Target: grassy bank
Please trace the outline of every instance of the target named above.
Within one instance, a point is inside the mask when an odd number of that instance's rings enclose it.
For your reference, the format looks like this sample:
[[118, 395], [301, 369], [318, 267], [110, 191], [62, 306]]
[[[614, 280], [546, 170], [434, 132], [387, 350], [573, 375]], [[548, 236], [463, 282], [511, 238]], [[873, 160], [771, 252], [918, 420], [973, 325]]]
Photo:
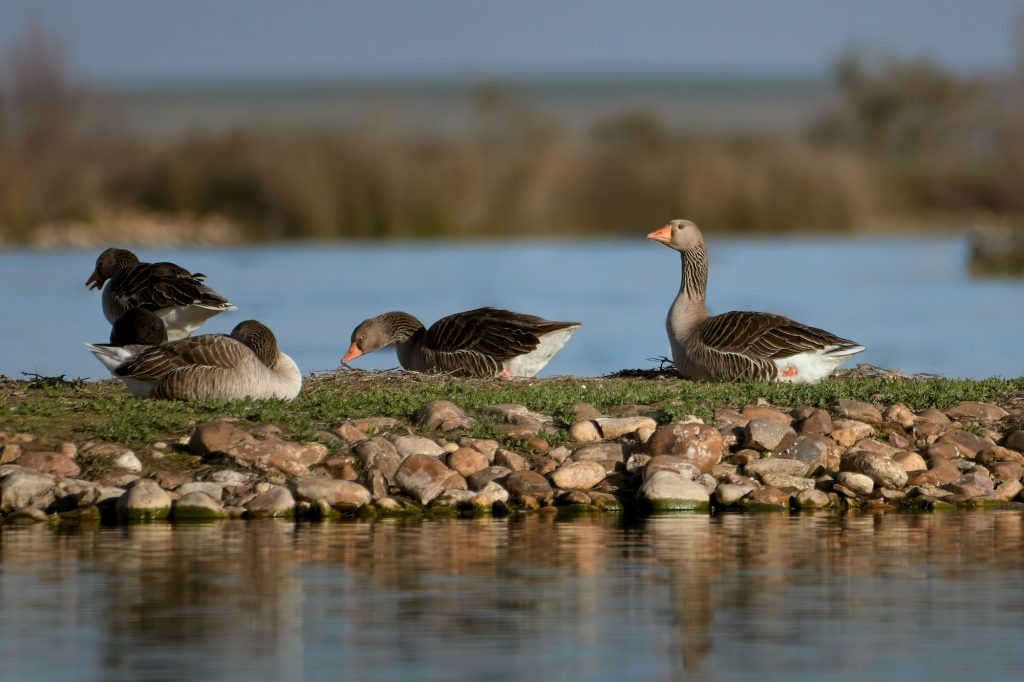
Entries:
[[[1013, 394], [1024, 391], [1024, 378], [968, 380], [850, 375], [813, 385], [760, 383], [704, 384], [683, 381], [663, 375], [609, 378], [561, 377], [505, 383], [480, 380], [462, 380], [400, 372], [353, 372], [311, 378], [295, 402], [265, 401], [203, 402], [149, 401], [133, 398], [120, 382], [79, 383], [3, 380], [0, 384], [0, 431], [35, 433], [39, 446], [52, 447], [64, 441], [79, 442], [96, 439], [136, 447], [159, 441], [174, 442], [190, 433], [195, 425], [231, 417], [249, 425], [272, 424], [281, 428], [290, 439], [321, 440], [319, 434], [348, 419], [385, 416], [410, 421], [414, 412], [432, 399], [446, 399], [471, 412], [490, 404], [517, 403], [541, 413], [554, 415], [565, 429], [574, 422], [573, 405], [587, 403], [611, 415], [638, 404], [659, 412], [659, 422], [672, 421], [693, 413], [709, 421], [715, 408], [747, 405], [762, 397], [777, 407], [826, 406], [843, 397], [888, 405], [900, 403], [914, 410], [950, 407], [967, 399], [1007, 405], [1022, 398]], [[491, 431], [491, 422], [481, 418], [471, 436], [504, 439]], [[564, 431], [545, 436], [552, 443], [568, 438]]]

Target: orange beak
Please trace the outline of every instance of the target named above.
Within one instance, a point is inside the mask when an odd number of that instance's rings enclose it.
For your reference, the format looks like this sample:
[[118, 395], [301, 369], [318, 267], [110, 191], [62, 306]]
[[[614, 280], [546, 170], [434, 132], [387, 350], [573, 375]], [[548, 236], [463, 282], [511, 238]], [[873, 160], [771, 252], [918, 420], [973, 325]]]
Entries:
[[652, 232], [647, 235], [647, 238], [665, 244], [671, 242], [671, 224], [667, 224], [662, 228]]
[[341, 361], [342, 364], [348, 364], [352, 360], [364, 354], [362, 350], [358, 348], [357, 344], [353, 342], [344, 356]]
[[89, 290], [95, 289], [102, 288], [104, 281], [95, 270], [85, 283]]

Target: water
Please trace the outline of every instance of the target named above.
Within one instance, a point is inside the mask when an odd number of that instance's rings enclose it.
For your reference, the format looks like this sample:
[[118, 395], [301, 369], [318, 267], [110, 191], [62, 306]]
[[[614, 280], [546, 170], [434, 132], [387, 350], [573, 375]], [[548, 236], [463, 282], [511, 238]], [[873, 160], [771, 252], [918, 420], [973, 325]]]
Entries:
[[[584, 323], [584, 327], [542, 373], [596, 376], [623, 369], [657, 366], [650, 358], [669, 354], [663, 319], [679, 285], [679, 258], [674, 252], [641, 239], [626, 241], [525, 242], [474, 244], [357, 244], [254, 247], [230, 249], [138, 250], [143, 260], [170, 260], [208, 275], [208, 283], [239, 306], [239, 312], [217, 316], [202, 331], [227, 332], [241, 319], [256, 318], [268, 324], [304, 371], [335, 369], [348, 345], [352, 328], [365, 318], [400, 308], [429, 323], [448, 313], [489, 305]], [[960, 238], [712, 240], [709, 303], [713, 312], [741, 309], [777, 312], [860, 342], [869, 348], [855, 359], [911, 373], [926, 372], [959, 377], [1018, 376], [1024, 373], [1022, 354], [1024, 282], [971, 280], [964, 269], [966, 245]], [[106, 341], [110, 329], [100, 313], [100, 294], [84, 289], [98, 251], [43, 251], [9, 250], [0, 252], [0, 317], [4, 322], [0, 374], [19, 376], [21, 371], [99, 379], [108, 375], [82, 344]], [[354, 361], [357, 368], [380, 369], [398, 366], [393, 350], [386, 350]]]
[[145, 680], [632, 680], [822, 680], [915, 680], [1016, 679], [1024, 659], [1024, 516], [1019, 510], [948, 514], [672, 515], [632, 523], [604, 517], [558, 521], [544, 514], [512, 519], [350, 522], [309, 526], [278, 522], [233, 522], [195, 526], [156, 525], [69, 531], [47, 527], [3, 527], [0, 538], [0, 679], [47, 682]]

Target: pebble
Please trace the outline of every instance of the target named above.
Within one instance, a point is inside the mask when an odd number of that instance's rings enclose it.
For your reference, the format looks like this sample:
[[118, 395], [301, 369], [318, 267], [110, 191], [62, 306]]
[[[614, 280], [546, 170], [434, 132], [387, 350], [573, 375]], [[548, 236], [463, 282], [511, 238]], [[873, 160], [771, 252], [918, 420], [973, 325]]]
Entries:
[[665, 470], [674, 472], [684, 476], [691, 480], [695, 480], [701, 475], [701, 471], [693, 464], [681, 458], [670, 455], [660, 455], [658, 456], [649, 458], [643, 467], [643, 474], [645, 479], [648, 478], [657, 471]]
[[839, 415], [848, 419], [864, 422], [870, 424], [876, 425], [882, 423], [882, 416], [878, 409], [872, 404], [861, 401], [845, 399], [839, 399], [832, 406], [833, 410]]
[[572, 459], [576, 461], [594, 461], [601, 462], [608, 461], [625, 462], [626, 457], [624, 448], [621, 443], [605, 442], [586, 445], [575, 450], [572, 455]]
[[310, 476], [295, 479], [293, 483], [295, 495], [299, 500], [305, 500], [313, 502], [324, 501], [333, 508], [346, 511], [358, 509], [369, 504], [372, 498], [369, 490], [355, 482]]
[[150, 479], [136, 479], [118, 500], [116, 506], [118, 514], [122, 519], [129, 521], [147, 521], [165, 519], [170, 515], [172, 500], [169, 494], [165, 491], [154, 481]]
[[266, 491], [256, 495], [244, 505], [247, 515], [252, 518], [287, 518], [294, 515], [296, 506], [294, 497], [289, 489], [283, 486], [276, 485], [268, 487]]
[[807, 471], [808, 467], [806, 463], [800, 460], [777, 457], [767, 457], [748, 462], [744, 467], [745, 474], [749, 476], [756, 476], [763, 479], [764, 476], [770, 474], [781, 474], [793, 476], [803, 476]]
[[491, 508], [493, 505], [507, 502], [509, 498], [509, 492], [495, 481], [490, 481], [480, 489], [470, 501], [473, 506], [479, 508]]
[[421, 407], [414, 415], [414, 421], [423, 428], [434, 431], [442, 431], [447, 432], [459, 429], [467, 429], [472, 427], [476, 424], [476, 420], [452, 402], [444, 400], [434, 400]]
[[836, 478], [837, 482], [849, 489], [858, 495], [869, 495], [874, 489], [874, 481], [869, 476], [851, 471], [841, 471]]
[[693, 464], [703, 472], [708, 472], [721, 461], [725, 449], [721, 435], [717, 429], [707, 425], [695, 423], [673, 423], [659, 427], [645, 446], [645, 452], [653, 457], [661, 455], [670, 455], [679, 457]]
[[845, 448], [849, 448], [859, 441], [863, 439], [871, 437], [874, 432], [874, 428], [869, 424], [864, 422], [847, 419], [841, 419], [835, 421], [830, 437], [841, 446]]
[[133, 472], [140, 472], [144, 469], [142, 463], [137, 456], [132, 450], [127, 450], [115, 458], [111, 463], [114, 467]]
[[481, 490], [489, 482], [502, 479], [512, 473], [510, 468], [500, 466], [489, 466], [480, 470], [468, 477], [468, 484], [471, 490]]
[[605, 479], [607, 473], [604, 467], [599, 463], [591, 461], [572, 461], [561, 466], [549, 475], [550, 480], [557, 488], [586, 490], [593, 487]]
[[743, 447], [763, 451], [772, 451], [776, 449], [785, 436], [795, 433], [789, 425], [778, 420], [766, 418], [757, 418], [749, 420], [744, 433]]
[[657, 427], [657, 422], [652, 418], [645, 416], [630, 416], [632, 417], [614, 418], [599, 418], [594, 420], [602, 435], [605, 439], [615, 439], [625, 435], [629, 435], [635, 433], [638, 429], [643, 428], [655, 430]]
[[529, 463], [527, 459], [521, 455], [510, 450], [499, 448], [495, 454], [494, 460], [494, 464], [498, 466], [503, 466], [513, 471], [520, 471], [529, 469]]
[[796, 425], [798, 432], [802, 434], [827, 435], [832, 432], [834, 425], [830, 414], [825, 410], [816, 408], [812, 410], [810, 414], [799, 421]]
[[589, 420], [578, 422], [572, 425], [569, 430], [569, 434], [573, 441], [580, 443], [584, 443], [593, 442], [601, 440], [601, 434], [597, 426], [594, 422]]
[[908, 474], [919, 471], [927, 470], [927, 466], [923, 457], [918, 453], [904, 450], [896, 453], [892, 456], [893, 461], [897, 462]]
[[883, 413], [883, 417], [885, 421], [894, 423], [905, 429], [912, 429], [916, 423], [917, 419], [911, 410], [902, 404], [896, 404], [887, 407]]
[[394, 482], [401, 490], [415, 499], [421, 504], [426, 505], [446, 489], [450, 474], [454, 473], [435, 456], [418, 453], [406, 457], [395, 473]]
[[17, 460], [17, 464], [43, 473], [69, 477], [77, 477], [81, 472], [79, 465], [72, 459], [66, 455], [55, 452], [37, 451], [23, 453]]
[[547, 479], [541, 474], [531, 471], [514, 471], [504, 480], [504, 486], [511, 494], [519, 497], [530, 496], [542, 501], [552, 498], [554, 493]]
[[176, 520], [210, 520], [228, 518], [223, 506], [219, 500], [202, 491], [196, 490], [184, 495], [174, 503], [172, 510], [172, 517]]
[[893, 488], [902, 488], [908, 481], [908, 475], [899, 464], [891, 459], [873, 452], [854, 452], [843, 456], [840, 465], [840, 471], [850, 471], [866, 475], [878, 486]]
[[224, 490], [224, 485], [220, 483], [212, 481], [206, 481], [204, 482], [196, 481], [181, 484], [174, 491], [184, 497], [190, 493], [195, 492], [202, 492], [216, 500], [222, 499]]
[[708, 508], [710, 497], [707, 491], [702, 485], [674, 472], [664, 470], [656, 472], [643, 483], [637, 493], [638, 498], [643, 501], [654, 511], [674, 511], [687, 510], [702, 511]]
[[724, 483], [718, 485], [715, 490], [715, 500], [722, 506], [728, 507], [736, 504], [744, 497], [756, 488], [751, 485], [743, 485]]
[[954, 430], [940, 437], [938, 443], [944, 443], [955, 446], [960, 456], [970, 459], [974, 459], [978, 452], [982, 451], [994, 445], [995, 443], [966, 431], [958, 430]]
[[822, 491], [812, 488], [808, 489], [803, 489], [799, 491], [794, 499], [797, 505], [802, 508], [808, 508], [812, 509], [825, 507], [830, 505], [831, 501], [828, 495]]
[[818, 470], [834, 470], [838, 468], [839, 458], [839, 447], [833, 440], [825, 436], [807, 433], [801, 433], [788, 441], [784, 447], [780, 447], [778, 454], [780, 458], [785, 458], [800, 461], [806, 465], [804, 473], [798, 475], [811, 475]]
[[447, 462], [449, 467], [463, 476], [467, 478], [488, 466], [488, 459], [484, 454], [473, 448], [465, 447], [460, 447], [448, 455]]
[[799, 490], [814, 489], [816, 484], [814, 479], [778, 473], [768, 473], [761, 476], [762, 481], [765, 485], [779, 488], [795, 488]]
[[397, 435], [389, 438], [399, 456], [404, 461], [408, 457], [412, 455], [421, 455], [434, 457], [438, 457], [444, 454], [443, 449], [435, 442], [425, 437], [410, 435]]
[[1016, 430], [1006, 437], [1004, 443], [1005, 447], [1018, 452], [1024, 451], [1024, 430]]
[[788, 426], [792, 423], [792, 417], [779, 409], [766, 405], [748, 405], [742, 408], [742, 416], [748, 421], [756, 419], [771, 419]]
[[997, 421], [1009, 415], [1007, 411], [1000, 407], [994, 404], [972, 401], [964, 401], [955, 407], [946, 411], [947, 416], [958, 419], [967, 419], [977, 421]]

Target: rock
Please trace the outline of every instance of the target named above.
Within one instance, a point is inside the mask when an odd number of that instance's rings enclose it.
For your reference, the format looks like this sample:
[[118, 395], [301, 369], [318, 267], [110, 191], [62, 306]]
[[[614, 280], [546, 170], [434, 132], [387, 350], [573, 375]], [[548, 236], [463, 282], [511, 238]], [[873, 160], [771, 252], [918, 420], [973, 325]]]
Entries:
[[505, 449], [498, 449], [495, 455], [494, 464], [498, 466], [503, 466], [513, 471], [521, 471], [529, 469], [529, 463], [526, 458], [512, 451]]
[[670, 455], [681, 458], [695, 465], [703, 472], [708, 472], [721, 461], [724, 445], [719, 431], [713, 427], [695, 423], [673, 423], [659, 427], [645, 446], [645, 452], [653, 457], [661, 455]]
[[792, 418], [788, 415], [780, 410], [766, 405], [747, 405], [742, 410], [742, 416], [749, 421], [756, 419], [771, 419], [788, 426], [792, 423]]
[[575, 450], [572, 455], [572, 459], [576, 461], [593, 461], [602, 462], [606, 461], [625, 462], [626, 457], [622, 443], [612, 442], [603, 442], [583, 446]]
[[329, 479], [313, 476], [296, 478], [293, 482], [295, 496], [300, 500], [307, 500], [311, 502], [323, 501], [333, 508], [347, 511], [361, 508], [369, 504], [371, 500], [371, 493], [364, 487], [355, 482], [333, 479]]
[[463, 489], [449, 488], [444, 491], [433, 500], [431, 506], [435, 508], [441, 508], [445, 507], [452, 508], [470, 503], [473, 498], [476, 497], [477, 493]]
[[557, 501], [560, 506], [588, 506], [592, 504], [593, 500], [588, 494], [578, 490], [569, 490], [561, 494]]
[[550, 448], [549, 443], [542, 438], [538, 437], [527, 439], [525, 445], [530, 451], [540, 454], [546, 454]]
[[13, 463], [21, 456], [22, 452], [21, 445], [14, 443], [0, 445], [0, 465], [5, 464]]
[[636, 432], [636, 436], [640, 443], [646, 444], [657, 430], [645, 427], [640, 427]]
[[251, 518], [288, 518], [293, 516], [295, 511], [295, 500], [290, 490], [283, 486], [273, 485], [267, 491], [256, 495], [245, 504], [246, 514]]
[[662, 470], [656, 472], [642, 484], [637, 494], [638, 498], [644, 502], [654, 511], [703, 510], [708, 509], [710, 497], [706, 489], [698, 483], [676, 473]]
[[471, 490], [482, 490], [488, 482], [500, 480], [512, 473], [509, 468], [501, 466], [490, 466], [480, 470], [468, 477], [468, 484]]
[[749, 476], [756, 476], [762, 479], [765, 475], [772, 474], [780, 474], [794, 476], [804, 476], [807, 471], [808, 467], [806, 463], [799, 460], [777, 457], [767, 457], [761, 459], [750, 461], [744, 467], [745, 474]]
[[840, 465], [840, 471], [850, 471], [868, 476], [878, 486], [899, 489], [908, 483], [908, 475], [897, 462], [876, 453], [866, 452], [855, 452], [846, 454], [842, 459]]
[[998, 462], [1024, 462], [1024, 455], [1011, 449], [999, 446], [993, 446], [980, 451], [976, 454], [975, 461], [979, 464], [986, 466]]
[[834, 428], [830, 435], [832, 439], [844, 448], [850, 448], [857, 442], [863, 439], [871, 437], [874, 432], [874, 428], [869, 424], [860, 421], [844, 419], [834, 421]]
[[399, 435], [393, 436], [389, 439], [394, 446], [397, 452], [403, 461], [409, 456], [414, 455], [424, 455], [434, 457], [438, 457], [444, 454], [443, 450], [438, 444], [431, 440], [423, 437], [410, 435]]
[[1009, 415], [1007, 411], [1000, 407], [993, 404], [974, 401], [964, 401], [955, 407], [946, 411], [947, 416], [958, 419], [968, 419], [978, 421], [997, 421]]
[[227, 469], [224, 469], [213, 472], [210, 476], [210, 482], [219, 483], [228, 486], [242, 486], [248, 483], [252, 478], [252, 474]]
[[1002, 501], [1010, 501], [1019, 496], [1024, 488], [1019, 480], [1003, 480], [996, 486], [992, 496], [996, 499]]
[[804, 462], [807, 467], [803, 473], [794, 475], [804, 476], [813, 474], [818, 470], [833, 471], [837, 469], [839, 464], [839, 449], [836, 443], [828, 437], [809, 433], [801, 433], [787, 442], [781, 443], [778, 453], [779, 457]]
[[643, 468], [643, 472], [645, 480], [657, 471], [666, 470], [679, 474], [692, 480], [696, 480], [701, 473], [699, 469], [691, 463], [681, 458], [669, 455], [662, 455], [648, 459]]
[[759, 511], [782, 511], [789, 508], [793, 496], [791, 492], [770, 486], [764, 486], [749, 493], [744, 500], [744, 508]]
[[939, 438], [939, 443], [944, 443], [952, 445], [957, 448], [958, 454], [962, 457], [969, 459], [974, 459], [978, 452], [982, 451], [994, 445], [992, 441], [975, 435], [966, 431], [956, 430], [947, 433]]
[[578, 422], [572, 425], [569, 430], [569, 434], [573, 441], [580, 443], [594, 442], [601, 440], [601, 434], [597, 426], [594, 422], [587, 420]]
[[615, 439], [625, 435], [633, 434], [640, 428], [656, 429], [657, 425], [656, 421], [650, 417], [642, 416], [631, 416], [633, 417], [613, 418], [598, 418], [595, 421], [604, 439]]
[[356, 445], [354, 451], [361, 461], [364, 469], [379, 469], [388, 481], [394, 480], [395, 473], [402, 462], [403, 458], [391, 442], [381, 437], [373, 437]]
[[961, 472], [954, 466], [951, 463], [945, 462], [926, 471], [917, 472], [909, 477], [908, 482], [913, 486], [942, 485], [957, 480], [961, 477]]
[[833, 410], [842, 417], [849, 419], [863, 422], [874, 425], [882, 423], [882, 417], [878, 409], [871, 404], [862, 401], [843, 399], [839, 399], [832, 406]]
[[883, 456], [890, 459], [898, 450], [898, 449], [886, 443], [869, 438], [865, 438], [856, 442], [850, 449], [850, 451], [861, 451], [872, 452]]
[[591, 461], [572, 461], [561, 466], [549, 475], [552, 483], [560, 489], [573, 489], [586, 490], [593, 487], [606, 478], [606, 470], [601, 464]]
[[204, 457], [219, 454], [227, 454], [238, 445], [252, 438], [248, 433], [227, 422], [219, 422], [217, 423], [200, 425], [194, 430], [189, 439], [187, 447], [194, 454]]
[[174, 491], [183, 497], [193, 492], [202, 492], [215, 500], [220, 500], [223, 496], [224, 485], [213, 481], [203, 482], [194, 481], [181, 484]]
[[68, 456], [56, 452], [35, 451], [23, 453], [17, 460], [16, 464], [44, 473], [67, 477], [77, 477], [81, 471], [80, 467]]
[[785, 436], [794, 433], [793, 429], [786, 424], [774, 419], [759, 418], [748, 421], [744, 436], [743, 447], [763, 451], [774, 451]]
[[551, 427], [553, 421], [551, 417], [528, 410], [525, 406], [512, 404], [500, 404], [484, 407], [481, 411], [485, 414], [502, 417], [507, 423], [494, 425], [492, 429], [514, 439], [526, 439], [537, 435], [543, 431], [554, 431]]
[[730, 408], [717, 408], [714, 412], [714, 422], [717, 427], [732, 426], [736, 426], [742, 428], [749, 422], [749, 419], [739, 412]]
[[354, 427], [364, 432], [368, 435], [379, 433], [387, 429], [398, 427], [402, 425], [401, 421], [392, 417], [366, 417], [348, 420]]
[[10, 513], [16, 510], [31, 507], [45, 509], [55, 501], [55, 478], [51, 475], [28, 469], [24, 469], [6, 474], [0, 482], [0, 513]]
[[445, 489], [452, 470], [448, 469], [436, 456], [419, 453], [415, 453], [405, 458], [395, 474], [395, 485], [425, 506]]
[[504, 487], [513, 495], [519, 497], [530, 496], [538, 500], [543, 501], [553, 497], [553, 491], [547, 479], [538, 473], [530, 471], [514, 471], [504, 480]]
[[330, 432], [348, 446], [367, 440], [368, 436], [364, 431], [358, 428], [350, 421], [346, 421], [333, 428]]
[[929, 408], [919, 412], [917, 418], [919, 421], [938, 424], [949, 424], [951, 421], [945, 413], [935, 408]]
[[800, 420], [796, 425], [797, 431], [802, 434], [825, 435], [829, 434], [834, 429], [833, 421], [828, 412], [822, 409], [814, 409], [810, 415]]
[[191, 520], [189, 521], [222, 519], [227, 517], [221, 502], [203, 491], [195, 490], [184, 495], [173, 504], [172, 515], [175, 521]]
[[548, 450], [547, 457], [556, 461], [559, 465], [572, 456], [572, 452], [567, 446], [559, 446]]
[[405, 510], [402, 504], [393, 498], [389, 497], [382, 497], [382, 498], [375, 500], [375, 505], [378, 510], [387, 513], [399, 513]]
[[462, 447], [448, 455], [447, 462], [449, 467], [464, 477], [468, 478], [477, 472], [488, 466], [488, 460], [486, 456], [474, 448]]
[[732, 506], [736, 504], [744, 497], [755, 489], [755, 486], [745, 485], [741, 485], [724, 483], [717, 486], [714, 493], [715, 498], [719, 505], [726, 507]]
[[903, 450], [892, 455], [892, 459], [902, 467], [904, 471], [909, 474], [914, 472], [926, 470], [927, 466], [923, 457], [915, 452]]
[[761, 476], [762, 480], [765, 485], [782, 489], [789, 488], [793, 488], [801, 490], [813, 489], [816, 484], [814, 479], [776, 473], [768, 473]]
[[172, 503], [170, 495], [151, 479], [138, 479], [131, 484], [122, 496], [118, 500], [116, 506], [118, 516], [127, 521], [144, 521], [166, 519], [170, 514]]
[[1020, 480], [1024, 475], [1024, 467], [1021, 462], [996, 462], [987, 466], [993, 478], [1006, 481], [1009, 480]]
[[974, 473], [963, 476], [955, 481], [941, 485], [942, 488], [956, 495], [961, 495], [969, 498], [990, 496], [994, 492], [995, 486], [991, 478], [986, 475], [979, 473]]
[[310, 473], [309, 467], [322, 462], [328, 453], [327, 447], [321, 443], [314, 442], [298, 443], [269, 439], [263, 442], [268, 451], [265, 461], [261, 456], [257, 461], [257, 466], [262, 469], [273, 468], [289, 476], [304, 476]]
[[960, 450], [954, 445], [947, 443], [936, 443], [927, 447], [925, 451], [925, 455], [927, 459], [934, 466], [935, 460], [950, 461], [960, 456]]
[[127, 450], [119, 455], [112, 461], [112, 465], [117, 468], [137, 473], [143, 471], [143, 466], [137, 455], [131, 450]]
[[887, 422], [895, 423], [905, 429], [912, 429], [917, 421], [912, 411], [902, 404], [896, 404], [887, 407], [883, 414], [883, 418]]
[[828, 495], [822, 491], [813, 488], [800, 490], [794, 498], [797, 505], [802, 508], [807, 509], [812, 509], [825, 507], [829, 505], [831, 501]]
[[837, 482], [849, 489], [857, 495], [864, 496], [871, 494], [874, 489], [874, 481], [869, 476], [851, 471], [841, 471], [836, 478]]
[[444, 400], [433, 400], [422, 407], [415, 413], [414, 420], [421, 427], [427, 429], [447, 432], [459, 429], [468, 429], [475, 425], [476, 420], [452, 402]]
[[482, 509], [490, 509], [493, 505], [507, 502], [509, 498], [509, 492], [495, 481], [490, 481], [480, 489], [470, 501], [473, 506]]
[[592, 405], [588, 403], [575, 403], [568, 408], [566, 412], [578, 421], [590, 421], [604, 415]]
[[49, 517], [45, 512], [38, 508], [28, 507], [28, 508], [16, 510], [3, 518], [4, 525], [29, 525], [39, 523], [45, 523], [49, 521]]
[[103, 486], [90, 486], [80, 491], [76, 498], [76, 506], [80, 508], [91, 507], [97, 507], [108, 504], [116, 504], [116, 501], [124, 494], [125, 490], [119, 487]]
[[496, 440], [490, 439], [480, 439], [461, 437], [458, 441], [459, 447], [467, 447], [475, 449], [480, 452], [486, 457], [489, 464], [492, 463], [497, 450], [500, 446]]
[[1004, 442], [1006, 448], [1019, 452], [1024, 451], [1024, 430], [1016, 430], [1007, 436]]

